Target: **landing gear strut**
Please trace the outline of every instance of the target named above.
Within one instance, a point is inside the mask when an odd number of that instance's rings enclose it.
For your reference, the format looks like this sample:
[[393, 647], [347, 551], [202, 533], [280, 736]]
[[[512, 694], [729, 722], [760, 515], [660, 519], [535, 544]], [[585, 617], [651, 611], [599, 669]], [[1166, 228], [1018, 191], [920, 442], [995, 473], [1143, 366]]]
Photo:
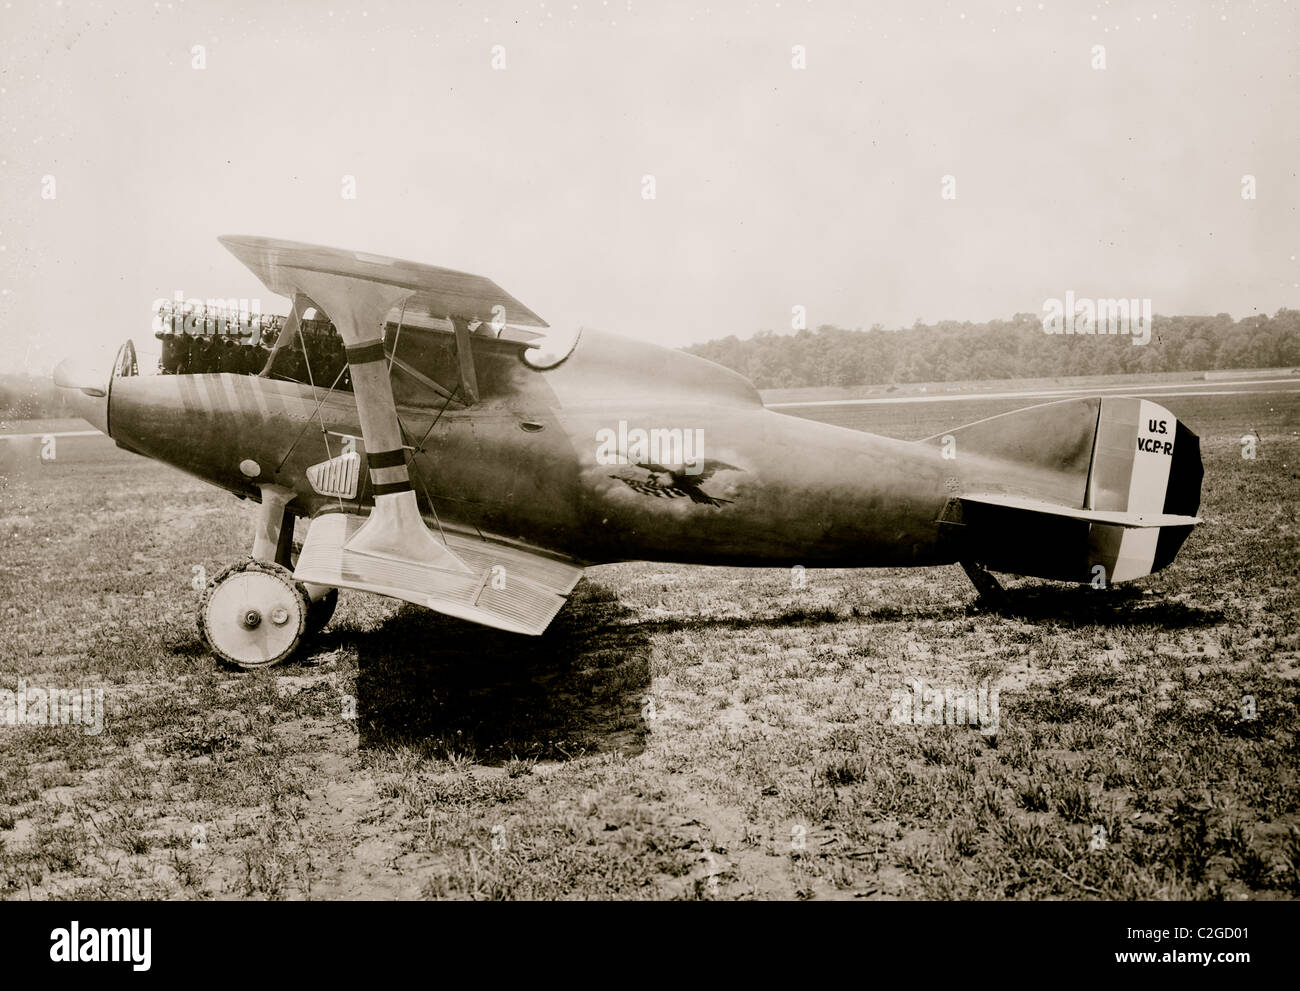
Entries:
[[305, 639], [320, 631], [331, 618], [338, 600], [338, 588], [297, 582], [292, 577], [294, 516], [285, 508], [293, 496], [292, 490], [277, 485], [261, 485], [262, 499], [251, 557], [224, 570], [208, 583], [199, 607], [197, 619], [200, 636], [216, 656], [228, 663], [246, 670], [273, 666], [291, 657]]

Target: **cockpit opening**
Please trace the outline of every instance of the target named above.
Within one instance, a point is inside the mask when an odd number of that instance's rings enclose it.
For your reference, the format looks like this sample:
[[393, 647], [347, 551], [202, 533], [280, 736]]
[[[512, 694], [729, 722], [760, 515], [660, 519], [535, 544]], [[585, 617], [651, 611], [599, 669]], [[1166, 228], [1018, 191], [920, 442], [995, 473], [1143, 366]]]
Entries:
[[550, 328], [530, 341], [529, 345], [522, 355], [523, 361], [529, 366], [539, 370], [545, 370], [559, 366], [575, 349], [581, 335], [581, 328], [571, 327], [562, 329]]

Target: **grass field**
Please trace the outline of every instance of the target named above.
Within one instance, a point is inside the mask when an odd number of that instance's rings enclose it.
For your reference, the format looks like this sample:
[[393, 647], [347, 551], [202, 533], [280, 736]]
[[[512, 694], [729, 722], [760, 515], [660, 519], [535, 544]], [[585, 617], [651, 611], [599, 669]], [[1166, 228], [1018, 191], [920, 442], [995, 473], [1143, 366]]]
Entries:
[[[1201, 435], [1206, 470], [1200, 526], [1170, 569], [1132, 585], [1103, 590], [1008, 578], [1010, 608], [996, 615], [972, 608], [973, 590], [959, 569], [808, 572], [801, 588], [788, 571], [631, 564], [593, 568], [544, 638], [517, 638], [345, 590], [332, 624], [297, 663], [245, 675], [216, 666], [197, 640], [192, 580], [247, 554], [252, 507], [171, 469], [118, 451], [102, 438], [63, 438], [52, 462], [21, 441], [0, 465], [0, 687], [103, 688], [107, 712], [98, 735], [76, 726], [0, 726], [0, 895], [10, 898], [1116, 898], [1293, 898], [1300, 893], [1300, 602], [1297, 597], [1300, 396], [1170, 398], [1164, 404]], [[1014, 401], [818, 408], [819, 418], [912, 439], [1024, 404]], [[890, 712], [912, 681], [946, 692], [997, 687], [997, 727], [899, 725]], [[1259, 436], [1254, 460], [1241, 457], [1246, 433]]]

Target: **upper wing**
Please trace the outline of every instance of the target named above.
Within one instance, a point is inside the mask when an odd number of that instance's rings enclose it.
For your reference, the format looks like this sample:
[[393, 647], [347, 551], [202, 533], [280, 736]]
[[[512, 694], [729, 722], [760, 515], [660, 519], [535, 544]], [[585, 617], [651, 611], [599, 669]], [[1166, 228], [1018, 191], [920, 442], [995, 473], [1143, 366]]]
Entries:
[[287, 269], [360, 279], [399, 287], [413, 291], [406, 301], [405, 313], [439, 319], [457, 317], [469, 322], [497, 323], [544, 328], [549, 326], [542, 318], [486, 277], [383, 256], [278, 239], [228, 234], [218, 239], [273, 292], [291, 298], [299, 291]]

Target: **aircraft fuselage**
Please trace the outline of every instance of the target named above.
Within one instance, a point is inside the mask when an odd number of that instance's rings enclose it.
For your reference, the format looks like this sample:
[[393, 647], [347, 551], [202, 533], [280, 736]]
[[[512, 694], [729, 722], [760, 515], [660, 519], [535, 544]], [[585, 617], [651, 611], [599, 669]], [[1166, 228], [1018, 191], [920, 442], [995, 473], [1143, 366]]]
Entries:
[[[750, 384], [737, 374], [687, 354], [587, 331], [571, 357], [545, 372], [527, 366], [514, 349], [489, 338], [474, 341], [482, 399], [465, 408], [444, 404], [425, 390], [395, 386], [399, 414], [412, 457], [412, 477], [422, 513], [446, 527], [473, 528], [587, 563], [638, 560], [707, 564], [848, 567], [941, 564], [956, 559], [936, 521], [951, 493], [940, 450], [766, 411]], [[352, 394], [242, 373], [122, 376], [111, 381], [108, 430], [117, 443], [244, 496], [259, 498], [259, 484], [275, 483], [294, 490], [293, 512], [307, 517], [332, 506], [364, 513], [371, 504], [364, 484], [355, 501], [319, 495], [307, 481], [306, 468], [342, 453], [347, 440], [365, 452]], [[422, 368], [435, 377], [445, 356], [425, 350]]]

